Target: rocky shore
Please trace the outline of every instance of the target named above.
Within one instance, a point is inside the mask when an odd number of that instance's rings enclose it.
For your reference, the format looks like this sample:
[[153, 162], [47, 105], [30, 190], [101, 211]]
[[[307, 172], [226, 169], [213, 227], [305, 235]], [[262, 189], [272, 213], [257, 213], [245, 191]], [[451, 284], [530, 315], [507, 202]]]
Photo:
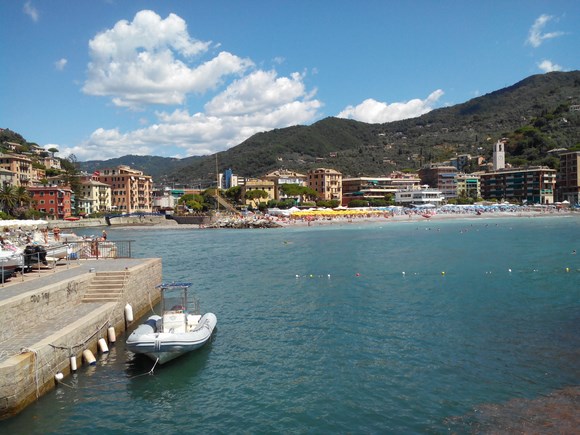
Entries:
[[216, 221], [210, 224], [205, 226], [205, 228], [221, 228], [242, 229], [265, 228], [278, 228], [282, 226], [280, 223], [271, 219], [263, 218], [257, 218], [253, 217], [249, 218], [243, 217], [240, 218], [232, 217], [230, 218], [223, 218]]

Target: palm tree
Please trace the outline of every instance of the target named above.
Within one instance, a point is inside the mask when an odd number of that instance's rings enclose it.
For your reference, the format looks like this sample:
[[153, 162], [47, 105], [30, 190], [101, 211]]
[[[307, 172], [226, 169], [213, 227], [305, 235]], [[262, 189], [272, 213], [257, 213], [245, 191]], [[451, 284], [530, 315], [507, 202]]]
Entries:
[[0, 188], [0, 204], [2, 211], [3, 211], [9, 214], [18, 203], [16, 192], [14, 186], [8, 184], [4, 184], [2, 188]]
[[18, 186], [15, 190], [15, 198], [17, 203], [20, 207], [29, 205], [32, 201], [30, 194], [26, 188], [26, 187], [22, 186]]

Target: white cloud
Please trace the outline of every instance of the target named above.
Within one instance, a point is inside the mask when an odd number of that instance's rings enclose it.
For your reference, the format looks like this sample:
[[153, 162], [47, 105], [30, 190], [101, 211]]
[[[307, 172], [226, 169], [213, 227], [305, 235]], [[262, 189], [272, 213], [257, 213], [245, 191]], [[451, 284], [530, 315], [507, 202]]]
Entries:
[[543, 60], [542, 62], [538, 63], [538, 67], [542, 72], [546, 73], [556, 71], [561, 71], [563, 70], [562, 66], [559, 65], [554, 63], [549, 60]]
[[[94, 131], [89, 139], [79, 146], [65, 149], [63, 153], [74, 153], [79, 160], [107, 159], [128, 154], [147, 155], [163, 155], [175, 157], [182, 157], [196, 155], [206, 155], [225, 150], [239, 144], [249, 137], [256, 133], [282, 127], [310, 122], [316, 117], [321, 104], [318, 100], [308, 99], [305, 94], [296, 99], [284, 98], [286, 90], [282, 85], [278, 91], [272, 87], [264, 89], [264, 94], [279, 92], [283, 97], [273, 98], [271, 104], [255, 105], [247, 110], [233, 110], [226, 104], [224, 108], [219, 107], [215, 99], [211, 104], [216, 113], [196, 113], [192, 115], [185, 109], [177, 109], [172, 112], [156, 112], [157, 122], [147, 127], [123, 133], [116, 129], [106, 129], [100, 128]], [[261, 93], [258, 88], [255, 93]]]
[[38, 22], [39, 18], [39, 14], [38, 10], [34, 7], [30, 1], [29, 1], [24, 4], [24, 5], [23, 9], [24, 13], [30, 17], [34, 22]]
[[553, 32], [542, 33], [544, 28], [548, 22], [554, 19], [554, 16], [543, 14], [535, 20], [534, 24], [530, 28], [528, 37], [526, 43], [536, 48], [542, 44], [544, 40], [555, 38], [564, 35], [564, 32], [559, 31]]
[[382, 123], [417, 117], [432, 110], [439, 99], [445, 93], [439, 89], [430, 94], [425, 100], [415, 99], [403, 103], [397, 102], [389, 104], [384, 102], [380, 102], [373, 99], [368, 99], [356, 106], [348, 106], [336, 116], [340, 118], [347, 118], [369, 123]]
[[111, 96], [114, 105], [128, 107], [138, 107], [148, 104], [183, 104], [189, 93], [202, 93], [215, 88], [229, 75], [242, 73], [254, 64], [249, 60], [244, 59], [227, 52], [222, 52], [205, 62], [190, 66], [194, 57], [207, 53], [212, 43], [194, 40], [190, 37], [184, 20], [172, 13], [165, 20], [152, 11], [145, 10], [137, 13], [132, 22], [119, 21], [113, 28], [100, 33], [89, 42], [91, 61], [88, 66], [88, 77], [83, 89], [86, 94], [100, 96]]
[[[91, 60], [87, 80], [83, 89], [87, 94], [110, 97], [116, 106], [147, 109], [150, 104], [178, 105], [172, 110], [148, 112], [136, 121], [141, 124], [137, 129], [125, 132], [120, 128], [97, 128], [84, 143], [74, 147], [61, 147], [63, 155], [74, 154], [81, 161], [97, 159], [102, 160], [129, 154], [181, 157], [211, 154], [237, 145], [255, 133], [311, 122], [318, 117], [322, 103], [315, 98], [316, 90], [308, 90], [304, 83], [305, 74], [294, 73], [287, 77], [281, 76], [274, 70], [265, 71], [256, 68], [254, 62], [223, 51], [205, 61], [197, 59], [203, 55], [208, 56], [212, 43], [196, 41], [189, 36], [186, 24], [180, 17], [171, 14], [164, 21], [152, 11], [142, 11], [136, 14], [132, 22], [120, 21], [112, 28], [96, 35], [89, 43]], [[205, 104], [199, 112], [200, 103]]]
[[60, 59], [54, 63], [55, 67], [58, 71], [63, 71], [68, 62], [68, 60], [64, 58], [62, 58]]

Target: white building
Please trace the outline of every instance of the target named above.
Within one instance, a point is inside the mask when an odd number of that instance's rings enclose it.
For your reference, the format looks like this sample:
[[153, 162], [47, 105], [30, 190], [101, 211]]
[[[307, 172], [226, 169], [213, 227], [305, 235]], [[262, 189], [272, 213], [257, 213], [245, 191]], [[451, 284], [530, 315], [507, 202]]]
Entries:
[[395, 193], [395, 201], [398, 205], [409, 206], [417, 206], [417, 207], [429, 205], [438, 207], [441, 206], [445, 198], [439, 190], [425, 188], [418, 190], [403, 190]]

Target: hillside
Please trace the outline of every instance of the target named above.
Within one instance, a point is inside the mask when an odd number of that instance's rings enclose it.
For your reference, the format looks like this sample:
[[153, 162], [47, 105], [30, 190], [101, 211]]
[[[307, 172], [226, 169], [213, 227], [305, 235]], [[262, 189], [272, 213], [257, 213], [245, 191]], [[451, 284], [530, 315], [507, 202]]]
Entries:
[[302, 172], [319, 166], [335, 168], [347, 176], [383, 176], [394, 170], [417, 169], [424, 163], [445, 160], [459, 153], [490, 156], [493, 143], [499, 138], [509, 137], [508, 158], [519, 164], [557, 164], [546, 156], [548, 149], [573, 147], [580, 142], [580, 112], [569, 112], [569, 106], [580, 104], [580, 71], [568, 72], [556, 72], [529, 77], [511, 86], [454, 106], [438, 109], [417, 118], [382, 124], [371, 124], [336, 118], [327, 118], [308, 126], [293, 126], [254, 135], [239, 145], [217, 155], [187, 158], [181, 160], [157, 157], [127, 156], [102, 162], [86, 162], [81, 164], [82, 168], [89, 171], [104, 167], [126, 164], [153, 176], [156, 181], [206, 186], [214, 182], [217, 162], [219, 172], [229, 167], [240, 176], [259, 176], [274, 169], [285, 168]]
[[184, 159], [168, 158], [156, 156], [127, 155], [122, 157], [101, 161], [95, 161], [79, 162], [79, 169], [91, 173], [106, 168], [110, 168], [122, 165], [130, 166], [131, 168], [143, 171], [145, 174], [150, 175], [157, 181], [163, 179], [168, 174], [179, 170], [197, 159], [201, 159], [203, 157], [193, 157], [188, 160]]
[[[296, 126], [254, 135], [236, 147], [217, 155], [219, 172], [229, 167], [241, 176], [257, 176], [281, 167], [304, 172], [314, 167], [325, 166], [337, 169], [347, 176], [384, 176], [393, 170], [418, 169], [423, 163], [448, 159], [457, 153], [490, 156], [493, 143], [504, 136], [511, 139], [508, 151], [526, 151], [515, 143], [519, 140], [530, 146], [535, 144], [524, 136], [531, 133], [545, 143], [540, 144], [543, 154], [527, 160], [531, 163], [547, 163], [535, 160], [545, 158], [547, 149], [572, 147], [580, 142], [580, 112], [568, 112], [569, 105], [580, 104], [580, 71], [563, 73], [557, 72], [530, 77], [514, 85], [451, 107], [438, 109], [417, 118], [383, 124], [370, 124], [335, 118], [327, 118], [309, 126]], [[215, 155], [188, 162], [186, 166], [168, 174], [168, 179], [183, 183], [215, 180]]]

